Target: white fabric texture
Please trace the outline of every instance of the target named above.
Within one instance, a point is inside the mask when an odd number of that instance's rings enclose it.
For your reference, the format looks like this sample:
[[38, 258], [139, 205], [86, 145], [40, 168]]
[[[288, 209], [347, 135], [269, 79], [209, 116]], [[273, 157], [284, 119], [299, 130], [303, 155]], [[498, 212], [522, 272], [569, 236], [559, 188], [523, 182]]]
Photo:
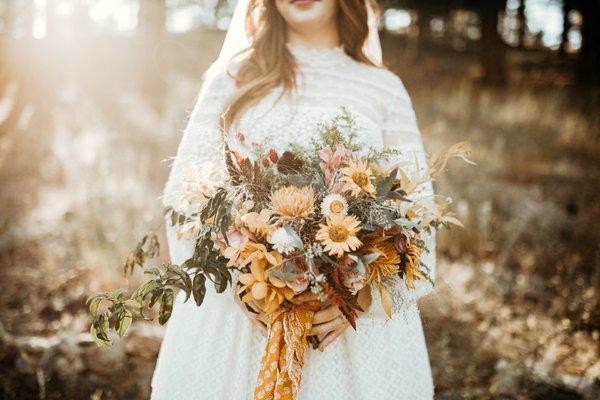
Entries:
[[[283, 152], [292, 142], [305, 143], [314, 135], [318, 124], [329, 121], [344, 108], [352, 114], [356, 123], [358, 140], [370, 146], [398, 148], [402, 155], [397, 161], [418, 159], [420, 166], [426, 166], [426, 158], [411, 101], [400, 79], [389, 71], [354, 61], [340, 48], [318, 50], [289, 45], [299, 65], [297, 90], [280, 98], [281, 89], [275, 90], [242, 115], [237, 131], [242, 132], [248, 142], [256, 142]], [[394, 314], [392, 319], [386, 318], [375, 289], [371, 309], [359, 319], [356, 331], [349, 329], [322, 353], [311, 349], [307, 351], [301, 387], [298, 400], [336, 399], [341, 400], [393, 400], [400, 399], [423, 400], [433, 398], [433, 386], [428, 356], [416, 299], [430, 292], [432, 288], [428, 282], [417, 282], [417, 289], [412, 291], [400, 282], [391, 289], [393, 293]], [[251, 399], [258, 372], [265, 339], [258, 334], [234, 302], [231, 293], [218, 295], [210, 288], [204, 303], [199, 309], [192, 300], [185, 304], [179, 295], [163, 342], [152, 383], [154, 400], [237, 399]], [[171, 205], [181, 191], [185, 165], [191, 162], [200, 167], [206, 162], [222, 163], [223, 139], [219, 129], [219, 118], [223, 104], [235, 88], [235, 82], [227, 72], [208, 75], [182, 140], [165, 189], [164, 204]], [[176, 239], [168, 228], [169, 247], [172, 261], [178, 264], [192, 255], [192, 243]], [[435, 234], [424, 238], [431, 252], [422, 255], [425, 262], [435, 274]], [[426, 184], [414, 196], [433, 196], [432, 184]], [[229, 137], [228, 142], [234, 148], [237, 142]]]

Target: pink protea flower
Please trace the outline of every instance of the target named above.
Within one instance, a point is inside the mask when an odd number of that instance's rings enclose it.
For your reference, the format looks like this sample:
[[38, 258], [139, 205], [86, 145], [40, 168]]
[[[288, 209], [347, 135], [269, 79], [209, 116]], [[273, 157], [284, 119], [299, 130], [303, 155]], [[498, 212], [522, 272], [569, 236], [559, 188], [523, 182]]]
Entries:
[[318, 152], [319, 156], [322, 161], [320, 165], [324, 173], [326, 186], [335, 193], [342, 193], [338, 190], [333, 190], [337, 181], [338, 171], [341, 166], [348, 162], [352, 154], [352, 151], [339, 144], [334, 152], [330, 147], [325, 147]]
[[322, 166], [332, 172], [338, 169], [342, 165], [347, 162], [351, 155], [352, 155], [352, 151], [348, 149], [341, 145], [337, 145], [335, 152], [329, 147], [323, 148], [319, 153], [320, 158], [324, 162]]

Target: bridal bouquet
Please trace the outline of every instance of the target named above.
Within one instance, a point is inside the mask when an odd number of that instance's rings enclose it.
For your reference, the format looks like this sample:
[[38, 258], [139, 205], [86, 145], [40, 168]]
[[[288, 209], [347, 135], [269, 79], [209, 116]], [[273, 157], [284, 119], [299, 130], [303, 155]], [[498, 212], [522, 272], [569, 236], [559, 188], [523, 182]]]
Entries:
[[[114, 330], [123, 337], [134, 317], [144, 317], [143, 306], [159, 305], [159, 323], [169, 320], [174, 300], [174, 289], [179, 288], [201, 306], [209, 280], [220, 294], [234, 283], [233, 275], [237, 276], [236, 292], [248, 307], [261, 309], [268, 317], [268, 336], [255, 396], [274, 391], [295, 395], [299, 388], [304, 355], [314, 313], [325, 304], [337, 305], [350, 324], [356, 329], [357, 313], [362, 311], [357, 300], [357, 292], [368, 285], [379, 291], [383, 309], [391, 318], [392, 304], [389, 288], [402, 279], [408, 288], [414, 288], [415, 281], [429, 279], [427, 266], [421, 262], [421, 255], [428, 251], [422, 236], [441, 225], [461, 224], [447, 209], [448, 199], [438, 205], [433, 199], [414, 196], [422, 185], [436, 178], [445, 168], [449, 158], [457, 156], [465, 159], [468, 149], [464, 141], [431, 158], [427, 168], [410, 163], [385, 168], [398, 154], [397, 150], [368, 148], [356, 143], [354, 122], [349, 114], [343, 113], [328, 124], [323, 124], [312, 142], [302, 145], [292, 145], [285, 153], [257, 145], [247, 145], [242, 134], [238, 134], [237, 149], [226, 147], [227, 178], [218, 186], [213, 179], [202, 179], [199, 175], [209, 176], [210, 166], [204, 166], [202, 172], [190, 167], [181, 198], [168, 212], [169, 219], [180, 237], [194, 238], [195, 244], [193, 255], [181, 265], [170, 264], [145, 269], [152, 277], [127, 298], [122, 291], [94, 295], [89, 300], [90, 310], [95, 319], [90, 331], [100, 345], [110, 345], [109, 324], [114, 319]], [[155, 235], [147, 235], [125, 262], [125, 270], [130, 271], [137, 265], [142, 266], [159, 252]]]

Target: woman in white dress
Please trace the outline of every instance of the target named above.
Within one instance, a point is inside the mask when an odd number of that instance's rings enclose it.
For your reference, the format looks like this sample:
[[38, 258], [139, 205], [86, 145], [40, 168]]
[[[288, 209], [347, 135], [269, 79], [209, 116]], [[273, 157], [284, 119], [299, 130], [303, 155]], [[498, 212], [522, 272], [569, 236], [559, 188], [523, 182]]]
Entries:
[[[165, 191], [164, 204], [171, 206], [182, 190], [186, 165], [192, 163], [201, 168], [207, 161], [223, 165], [223, 145], [236, 146], [236, 132], [243, 133], [246, 142], [262, 143], [281, 152], [294, 142], [306, 142], [316, 131], [317, 124], [329, 121], [344, 108], [352, 114], [357, 124], [359, 141], [380, 147], [386, 146], [400, 149], [403, 159], [418, 160], [420, 165], [426, 165], [423, 147], [410, 99], [400, 79], [391, 72], [379, 66], [382, 57], [371, 0], [240, 0], [220, 57], [206, 74], [202, 90], [180, 144]], [[360, 400], [433, 399], [433, 386], [427, 350], [416, 300], [433, 289], [428, 282], [418, 281], [416, 290], [408, 290], [401, 280], [389, 291], [393, 293], [393, 317], [387, 319], [374, 290], [370, 308], [358, 319], [356, 332], [338, 317], [340, 311], [331, 307], [316, 313], [313, 331], [325, 336], [320, 351], [310, 349], [306, 354], [298, 400]], [[262, 318], [249, 313], [230, 295], [218, 295], [210, 287], [201, 308], [178, 297], [164, 339], [152, 382], [152, 400], [193, 400], [252, 399], [265, 339]], [[170, 252], [173, 263], [181, 263], [192, 254], [192, 241], [176, 240], [173, 230], [167, 229]], [[426, 237], [430, 251], [424, 255], [424, 261], [435, 273], [435, 237]], [[432, 197], [432, 186], [428, 183], [416, 195]], [[230, 59], [244, 47], [249, 49]]]

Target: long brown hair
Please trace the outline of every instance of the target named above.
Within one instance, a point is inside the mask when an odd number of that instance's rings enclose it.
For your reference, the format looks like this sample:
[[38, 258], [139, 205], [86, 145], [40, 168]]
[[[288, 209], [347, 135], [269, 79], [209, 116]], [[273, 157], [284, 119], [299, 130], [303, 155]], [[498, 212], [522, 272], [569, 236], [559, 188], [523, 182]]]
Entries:
[[[238, 88], [226, 102], [223, 112], [221, 124], [224, 131], [228, 130], [236, 121], [245, 109], [256, 103], [281, 84], [284, 93], [291, 91], [295, 88], [295, 77], [297, 67], [293, 56], [286, 45], [287, 39], [287, 25], [275, 6], [275, 0], [250, 0], [246, 16], [247, 32], [250, 40], [251, 46], [236, 56], [240, 61], [234, 77]], [[339, 0], [337, 16], [337, 28], [341, 44], [346, 54], [355, 60], [370, 65], [374, 65], [363, 52], [363, 46], [369, 32], [367, 8], [365, 0]], [[375, 0], [366, 0], [370, 1], [375, 12], [379, 11]]]

